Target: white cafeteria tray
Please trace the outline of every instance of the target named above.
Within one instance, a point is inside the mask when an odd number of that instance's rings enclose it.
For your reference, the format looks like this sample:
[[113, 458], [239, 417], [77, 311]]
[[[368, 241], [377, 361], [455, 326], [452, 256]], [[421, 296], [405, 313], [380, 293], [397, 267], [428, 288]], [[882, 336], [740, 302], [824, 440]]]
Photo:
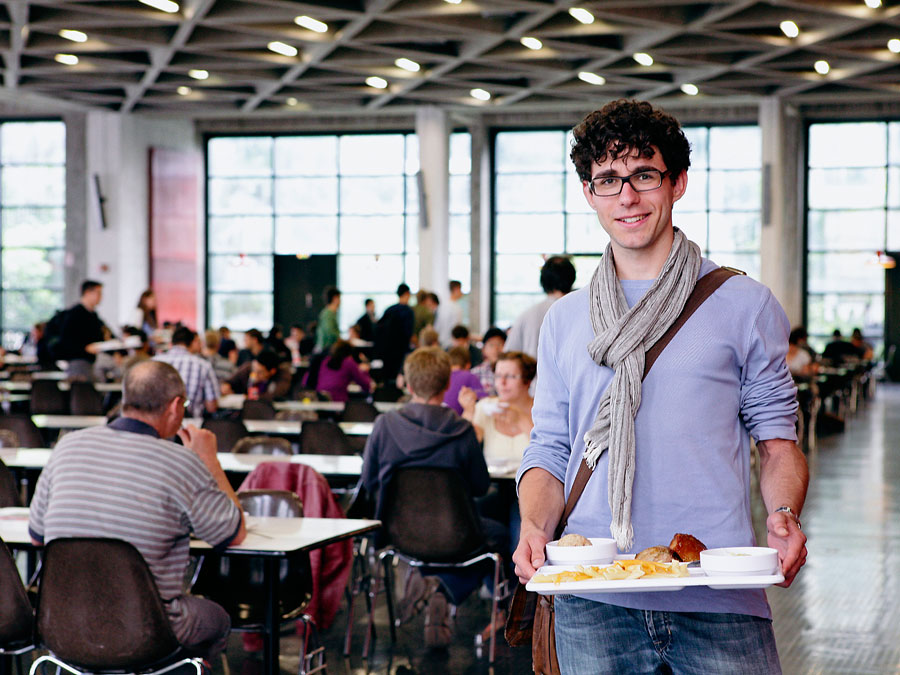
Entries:
[[[689, 577], [679, 577], [643, 578], [623, 580], [606, 580], [594, 579], [574, 582], [552, 583], [537, 583], [530, 581], [526, 586], [526, 590], [545, 595], [552, 595], [568, 593], [593, 593], [677, 591], [687, 587], [704, 586], [719, 590], [764, 588], [784, 581], [784, 576], [780, 573], [772, 575], [748, 575], [708, 576], [700, 567], [688, 567]], [[537, 571], [541, 574], [553, 574], [568, 570], [575, 570], [577, 566], [569, 565], [563, 566], [545, 565]]]

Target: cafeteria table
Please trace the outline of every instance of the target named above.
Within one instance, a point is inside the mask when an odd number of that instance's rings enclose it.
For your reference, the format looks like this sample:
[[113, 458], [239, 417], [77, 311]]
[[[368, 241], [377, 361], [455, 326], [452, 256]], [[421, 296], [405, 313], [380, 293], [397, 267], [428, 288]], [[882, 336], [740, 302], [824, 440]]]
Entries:
[[[27, 380], [10, 380], [6, 381], [0, 381], [0, 389], [12, 392], [30, 392], [32, 388], [32, 382]], [[96, 391], [103, 393], [115, 393], [122, 391], [122, 382], [94, 382], [93, 385]], [[68, 391], [70, 388], [70, 381], [59, 381], [58, 386], [61, 391]]]
[[[36, 426], [40, 428], [72, 430], [105, 425], [109, 420], [104, 416], [68, 415], [41, 415], [31, 415], [32, 420]], [[248, 432], [266, 434], [291, 436], [300, 434], [302, 422], [294, 420], [257, 420], [251, 419], [242, 421]], [[361, 422], [342, 422], [338, 424], [347, 435], [369, 436], [372, 430], [373, 423]], [[203, 420], [199, 418], [185, 418], [185, 424], [194, 423], [197, 427], [202, 426]]]
[[[376, 520], [313, 518], [280, 518], [247, 516], [247, 537], [241, 544], [224, 549], [218, 554], [229, 557], [253, 557], [262, 560], [264, 564], [266, 618], [263, 636], [263, 672], [269, 675], [276, 675], [280, 672], [279, 662], [280, 614], [277, 594], [280, 561], [294, 555], [323, 547], [380, 528], [381, 522]], [[28, 508], [0, 508], [0, 537], [12, 548], [34, 548], [27, 530], [28, 518]], [[191, 540], [191, 554], [202, 555], [212, 550], [208, 543], [197, 540]]]
[[[338, 413], [343, 411], [345, 406], [344, 402], [336, 401], [292, 400], [288, 401], [276, 401], [272, 403], [276, 411], [283, 411], [298, 412], [302, 411], [323, 412], [333, 412]], [[241, 394], [230, 394], [218, 398], [218, 407], [224, 409], [240, 410], [243, 406], [245, 396]], [[402, 407], [405, 403], [379, 402], [373, 403], [379, 412], [388, 412]]]

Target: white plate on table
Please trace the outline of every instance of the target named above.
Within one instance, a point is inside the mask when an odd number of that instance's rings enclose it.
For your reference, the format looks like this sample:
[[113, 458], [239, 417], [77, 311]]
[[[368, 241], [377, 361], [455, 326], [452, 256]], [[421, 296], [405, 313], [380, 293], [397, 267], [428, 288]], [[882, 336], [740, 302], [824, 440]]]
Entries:
[[[688, 567], [688, 577], [668, 577], [615, 580], [592, 579], [583, 581], [556, 583], [537, 583], [530, 581], [525, 588], [543, 595], [552, 595], [574, 593], [598, 593], [675, 591], [694, 586], [704, 586], [719, 590], [764, 588], [784, 581], [783, 574], [761, 575], [707, 576], [700, 567]], [[553, 574], [569, 570], [576, 570], [577, 566], [563, 566], [545, 565], [537, 571], [541, 574]]]

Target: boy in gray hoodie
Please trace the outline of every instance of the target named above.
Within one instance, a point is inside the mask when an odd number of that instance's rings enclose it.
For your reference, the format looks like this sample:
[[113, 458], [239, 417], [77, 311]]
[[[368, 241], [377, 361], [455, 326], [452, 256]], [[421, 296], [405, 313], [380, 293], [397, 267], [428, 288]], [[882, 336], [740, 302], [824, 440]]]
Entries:
[[[444, 394], [449, 386], [451, 367], [448, 355], [437, 347], [418, 349], [407, 357], [404, 366], [404, 375], [413, 400], [402, 408], [378, 416], [365, 447], [361, 481], [370, 499], [374, 500], [376, 517], [381, 517], [384, 491], [396, 469], [414, 467], [450, 468], [459, 471], [473, 498], [484, 495], [489, 487], [490, 479], [482, 450], [471, 424], [451, 409], [442, 405]], [[449, 602], [458, 605], [481, 584], [483, 573], [475, 570], [452, 570], [422, 579], [410, 578], [404, 600], [406, 612], [401, 611], [401, 618], [426, 601], [426, 643], [432, 646], [446, 646], [452, 637], [449, 627]], [[482, 528], [491, 549], [507, 555], [509, 547], [509, 533], [501, 523], [481, 517]]]

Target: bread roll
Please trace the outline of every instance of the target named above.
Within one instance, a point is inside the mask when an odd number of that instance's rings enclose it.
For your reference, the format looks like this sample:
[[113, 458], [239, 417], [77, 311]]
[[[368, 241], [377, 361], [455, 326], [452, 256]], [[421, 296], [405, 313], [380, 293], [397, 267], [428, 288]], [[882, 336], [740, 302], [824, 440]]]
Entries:
[[561, 546], [590, 546], [592, 545], [589, 539], [579, 534], [571, 533], [560, 538], [556, 545]]
[[663, 546], [653, 546], [643, 550], [637, 554], [634, 559], [652, 562], [666, 563], [680, 560], [676, 553], [670, 548]]
[[683, 562], [692, 562], [700, 560], [700, 552], [707, 548], [704, 544], [692, 535], [679, 533], [675, 534], [669, 546], [680, 558]]

